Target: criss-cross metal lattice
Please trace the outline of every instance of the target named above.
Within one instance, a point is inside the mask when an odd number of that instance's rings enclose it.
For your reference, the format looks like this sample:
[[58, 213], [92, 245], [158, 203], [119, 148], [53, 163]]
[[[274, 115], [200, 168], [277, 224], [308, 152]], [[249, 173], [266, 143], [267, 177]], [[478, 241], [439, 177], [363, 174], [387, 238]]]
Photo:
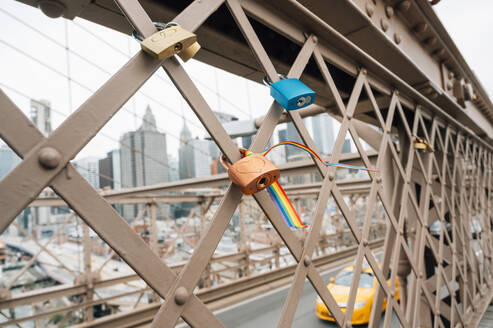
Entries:
[[[385, 301], [384, 327], [389, 327], [394, 312], [403, 327], [427, 326], [446, 327], [467, 326], [471, 315], [478, 309], [482, 295], [491, 293], [492, 245], [492, 153], [490, 147], [441, 112], [414, 104], [397, 90], [378, 84], [366, 69], [353, 67], [355, 81], [346, 104], [337, 87], [326, 63], [332, 59], [321, 49], [322, 35], [307, 34], [303, 45], [286, 77], [300, 77], [309, 60], [313, 58], [336, 105], [336, 110], [328, 113], [340, 119], [341, 125], [329, 161], [339, 162], [346, 134], [350, 134], [365, 167], [378, 169], [378, 173], [370, 172], [371, 187], [367, 200], [363, 227], [359, 228], [355, 218], [335, 182], [335, 169], [313, 160], [323, 180], [307, 237], [302, 245], [294, 233], [287, 227], [265, 190], [253, 196], [297, 262], [295, 274], [277, 326], [288, 327], [292, 324], [304, 282], [308, 279], [339, 326], [350, 326], [364, 258], [377, 278], [377, 289], [372, 308], [370, 327], [378, 327]], [[240, 153], [178, 60], [173, 57], [160, 62], [140, 51], [48, 137], [42, 136], [4, 93], [0, 93], [0, 135], [24, 160], [0, 184], [0, 233], [47, 185], [54, 189], [88, 225], [113, 248], [164, 301], [152, 322], [152, 327], [173, 327], [181, 317], [193, 327], [223, 327], [222, 323], [193, 293], [243, 195], [236, 186], [230, 184], [208, 228], [203, 234], [189, 261], [177, 276], [68, 162], [70, 161], [161, 65], [220, 149], [232, 163], [239, 160]], [[358, 247], [347, 305], [341, 310], [312, 261], [327, 203], [331, 196], [347, 223]], [[262, 69], [271, 81], [278, 81], [278, 74], [238, 0], [225, 0], [226, 4]], [[173, 20], [188, 30], [195, 31], [225, 1], [219, 0], [196, 0]], [[378, 261], [368, 246], [370, 236], [372, 212], [379, 202], [383, 206], [388, 224], [382, 258]], [[116, 0], [118, 5], [135, 30], [145, 37], [156, 31], [151, 19], [136, 0]], [[273, 101], [250, 148], [254, 153], [263, 150], [285, 110]], [[297, 111], [289, 111], [288, 115], [306, 145], [316, 151], [316, 146]], [[363, 97], [369, 102], [377, 131], [358, 118], [358, 105]], [[413, 148], [417, 136], [424, 138], [435, 151], [425, 152]], [[378, 151], [377, 160], [372, 162], [362, 144], [361, 138]], [[375, 96], [376, 92], [389, 98], [388, 107], [381, 109]], [[470, 225], [473, 219], [479, 221], [482, 229], [472, 236]], [[440, 225], [439, 236], [431, 235], [430, 226], [436, 222]], [[55, 164], [48, 167], [42, 158], [48, 152]], [[444, 288], [450, 296], [448, 301], [441, 295]], [[479, 248], [484, 256], [479, 258], [473, 251]], [[400, 290], [395, 288], [399, 276]]]

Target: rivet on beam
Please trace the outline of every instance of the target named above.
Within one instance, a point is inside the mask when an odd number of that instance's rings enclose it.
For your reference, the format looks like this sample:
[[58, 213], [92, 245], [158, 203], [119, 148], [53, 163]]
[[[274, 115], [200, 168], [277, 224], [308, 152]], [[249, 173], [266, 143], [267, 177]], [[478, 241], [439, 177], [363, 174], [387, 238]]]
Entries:
[[305, 267], [308, 267], [312, 262], [310, 258], [309, 259], [308, 255], [305, 255], [303, 259], [303, 263]]
[[188, 293], [185, 287], [181, 286], [183, 287], [178, 287], [175, 293], [175, 303], [179, 305], [184, 305], [188, 299], [189, 297]]
[[381, 27], [384, 32], [388, 30], [389, 26], [389, 24], [387, 20], [383, 18], [382, 17], [380, 22], [381, 26]]
[[385, 9], [387, 17], [389, 18], [393, 17], [394, 13], [394, 9], [390, 6], [387, 6]]
[[372, 17], [374, 13], [374, 5], [370, 3], [367, 3], [366, 6], [366, 12], [369, 17]]
[[394, 40], [396, 44], [400, 44], [402, 40], [401, 36], [399, 35], [401, 34], [395, 33], [394, 36]]
[[39, 155], [38, 159], [40, 164], [47, 169], [52, 169], [56, 168], [59, 164], [61, 159], [61, 154], [55, 148], [49, 147], [44, 147], [39, 151]]
[[367, 247], [368, 245], [368, 241], [365, 237], [361, 242], [364, 247]]
[[414, 27], [414, 31], [419, 34], [423, 33], [428, 29], [428, 25], [425, 23], [420, 23], [418, 24]]
[[411, 6], [411, 2], [407, 0], [401, 2], [397, 5], [397, 9], [402, 12], [404, 12], [408, 10], [409, 10], [410, 6]]
[[440, 49], [439, 49], [433, 52], [433, 54], [439, 57], [441, 57], [445, 54], [445, 50], [442, 48]]
[[431, 37], [424, 40], [424, 43], [428, 46], [432, 47], [436, 45], [438, 41], [436, 37]]

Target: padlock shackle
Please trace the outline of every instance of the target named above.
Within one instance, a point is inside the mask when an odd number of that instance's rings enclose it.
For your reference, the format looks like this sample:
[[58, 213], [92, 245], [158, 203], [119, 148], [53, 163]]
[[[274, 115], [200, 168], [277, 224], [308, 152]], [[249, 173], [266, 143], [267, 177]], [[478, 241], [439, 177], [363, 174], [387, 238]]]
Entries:
[[[179, 26], [179, 24], [175, 22], [170, 22], [166, 23], [160, 22], [153, 22], [154, 26], [156, 27], [157, 31], [161, 31], [171, 26]], [[134, 38], [135, 39], [141, 42], [144, 40], [144, 37], [139, 33], [135, 30], [133, 30], [132, 35]]]
[[[264, 85], [268, 86], [268, 87], [274, 82], [270, 81], [270, 80], [268, 76], [265, 76], [263, 80]], [[281, 79], [279, 80], [286, 79], [288, 78], [283, 74], [278, 73], [278, 77]]]
[[[224, 168], [228, 169], [232, 164], [226, 157], [224, 154], [221, 154], [221, 156], [219, 158], [221, 164]], [[238, 147], [238, 149], [242, 157], [242, 158], [246, 156], [244, 154], [248, 150], [242, 147]]]

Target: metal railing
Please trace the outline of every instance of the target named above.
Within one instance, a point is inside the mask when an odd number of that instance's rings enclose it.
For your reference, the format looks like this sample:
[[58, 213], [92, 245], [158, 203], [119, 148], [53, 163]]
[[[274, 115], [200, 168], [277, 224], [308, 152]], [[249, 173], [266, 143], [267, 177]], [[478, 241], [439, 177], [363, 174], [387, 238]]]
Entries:
[[[276, 31], [287, 36], [302, 48], [286, 76], [300, 78], [310, 59], [314, 61], [328, 93], [336, 105], [326, 111], [341, 121], [330, 162], [339, 162], [346, 133], [351, 135], [363, 165], [379, 172], [369, 172], [370, 186], [363, 225], [359, 227], [335, 180], [335, 167], [328, 168], [314, 158], [314, 164], [322, 180], [312, 220], [305, 239], [301, 243], [296, 234], [287, 227], [266, 191], [253, 194], [254, 199], [272, 224], [296, 262], [292, 284], [282, 311], [279, 327], [291, 327], [304, 281], [308, 279], [340, 327], [350, 327], [363, 260], [368, 262], [378, 282], [369, 327], [379, 327], [384, 298], [386, 302], [384, 327], [388, 327], [394, 312], [402, 327], [428, 326], [443, 327], [470, 326], [493, 295], [492, 278], [492, 147], [487, 142], [350, 41], [298, 2], [291, 0], [283, 2], [310, 23], [303, 26], [288, 24], [287, 19], [246, 1], [196, 0], [172, 20], [193, 33], [225, 2], [264, 74], [273, 82], [279, 79], [277, 70], [259, 39], [245, 11]], [[193, 327], [224, 327], [194, 291], [243, 196], [235, 185], [230, 184], [191, 257], [179, 273], [173, 272], [88, 183], [68, 163], [160, 66], [164, 69], [224, 155], [233, 163], [240, 159], [240, 153], [178, 60], [173, 57], [160, 62], [140, 51], [48, 137], [43, 137], [2, 91], [0, 95], [0, 136], [24, 160], [0, 182], [0, 232], [6, 228], [20, 211], [30, 204], [46, 186], [50, 186], [164, 301], [153, 318], [151, 327], [173, 327], [180, 317]], [[345, 311], [341, 311], [317, 269], [313, 256], [329, 197], [334, 199], [357, 244], [354, 274]], [[137, 0], [116, 0], [117, 4], [134, 29], [146, 38], [156, 31], [153, 23]], [[381, 261], [377, 261], [370, 249], [371, 212], [379, 205], [383, 206], [388, 224]], [[274, 101], [262, 121], [250, 150], [255, 153], [263, 150], [285, 111]], [[316, 146], [298, 111], [288, 111], [287, 116], [293, 123], [305, 144], [316, 151]], [[352, 86], [348, 96], [340, 91], [329, 67], [336, 67], [350, 75]], [[378, 152], [373, 162], [360, 140], [364, 140]], [[395, 282], [398, 275], [401, 283], [401, 301], [395, 299]], [[479, 221], [481, 233], [470, 233], [472, 221]], [[370, 109], [363, 114], [358, 111], [358, 105], [364, 100]], [[376, 96], [388, 98], [388, 106], [379, 107]], [[422, 139], [432, 151], [417, 149]], [[391, 271], [390, 284], [386, 280], [390, 268], [398, 268]], [[431, 228], [437, 222], [438, 232], [434, 234]], [[443, 288], [450, 297], [443, 297]], [[373, 129], [368, 122], [380, 129]]]

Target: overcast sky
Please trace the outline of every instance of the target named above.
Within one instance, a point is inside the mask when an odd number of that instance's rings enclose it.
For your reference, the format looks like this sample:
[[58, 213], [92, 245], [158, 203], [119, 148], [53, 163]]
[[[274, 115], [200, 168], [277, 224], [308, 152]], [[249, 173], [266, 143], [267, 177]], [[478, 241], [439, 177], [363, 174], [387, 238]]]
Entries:
[[[127, 36], [77, 18], [73, 21], [46, 18], [39, 10], [12, 0], [0, 0], [0, 86], [25, 113], [29, 115], [29, 97], [48, 100], [53, 104], [52, 123], [54, 129], [74, 110], [80, 105], [133, 55], [139, 50], [139, 43]], [[77, 158], [90, 156], [103, 157], [107, 151], [118, 147], [118, 138], [125, 132], [137, 128], [148, 104], [153, 108], [159, 130], [167, 133], [168, 151], [176, 157], [179, 133], [182, 127], [181, 115], [185, 115], [193, 135], [203, 137], [204, 130], [188, 106], [173, 86], [161, 68], [84, 149]], [[493, 30], [493, 21], [490, 16], [493, 11], [493, 0], [464, 1], [460, 0], [444, 0], [434, 7], [450, 34], [489, 94], [493, 94], [493, 66], [490, 62], [493, 52], [493, 46], [488, 32]], [[183, 64], [213, 109], [237, 115], [241, 119], [264, 115], [271, 101], [268, 88], [198, 62], [191, 60]], [[70, 51], [68, 57], [65, 48], [67, 40]], [[67, 74], [73, 82], [68, 82]]]

